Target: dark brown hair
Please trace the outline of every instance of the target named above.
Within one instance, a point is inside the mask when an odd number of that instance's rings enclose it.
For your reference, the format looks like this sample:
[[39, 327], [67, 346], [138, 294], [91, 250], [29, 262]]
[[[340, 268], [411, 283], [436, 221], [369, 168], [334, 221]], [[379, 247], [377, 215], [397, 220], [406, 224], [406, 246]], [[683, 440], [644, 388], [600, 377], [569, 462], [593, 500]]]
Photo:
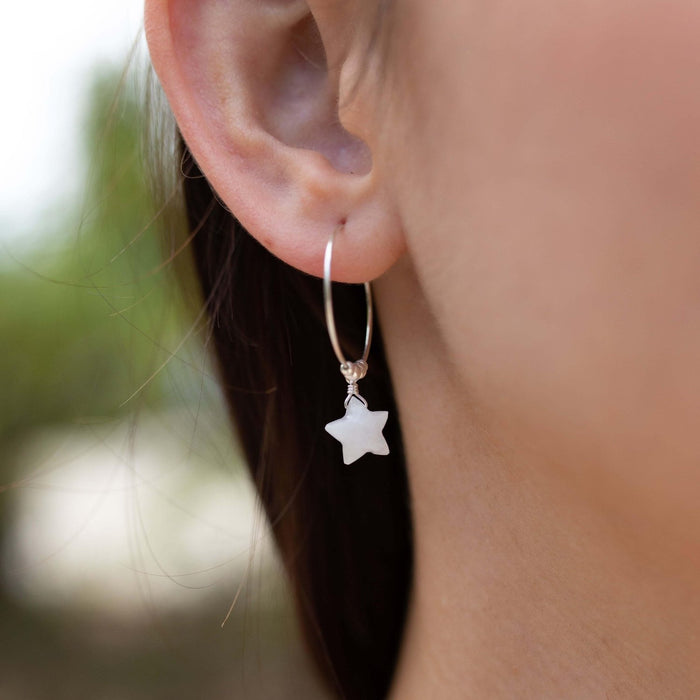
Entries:
[[[362, 381], [362, 392], [373, 408], [390, 410], [385, 435], [392, 451], [388, 458], [369, 454], [350, 466], [343, 465], [340, 447], [324, 430], [325, 423], [341, 415], [346, 386], [328, 339], [323, 316], [321, 281], [296, 270], [272, 255], [247, 233], [216, 196], [180, 138], [184, 190], [192, 253], [206, 306], [220, 377], [233, 423], [255, 485], [267, 515], [293, 591], [304, 638], [326, 683], [340, 697], [367, 700], [385, 697], [390, 687], [402, 635], [412, 575], [412, 542], [407, 480], [399, 422], [379, 327], [375, 329], [368, 376]], [[360, 358], [365, 320], [364, 291], [359, 285], [334, 285], [334, 301], [341, 339], [348, 355]]]

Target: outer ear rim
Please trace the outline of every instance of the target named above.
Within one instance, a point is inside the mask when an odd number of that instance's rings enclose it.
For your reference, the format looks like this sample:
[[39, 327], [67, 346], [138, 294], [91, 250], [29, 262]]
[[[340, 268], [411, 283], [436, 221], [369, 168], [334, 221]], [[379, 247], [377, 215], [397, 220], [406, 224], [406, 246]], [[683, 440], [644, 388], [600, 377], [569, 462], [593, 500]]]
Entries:
[[406, 251], [402, 228], [386, 189], [378, 179], [374, 167], [368, 174], [356, 175], [339, 172], [320, 152], [285, 145], [249, 119], [245, 109], [241, 110], [241, 120], [218, 129], [206, 115], [207, 97], [198, 92], [188, 78], [183, 62], [192, 57], [186, 52], [177, 52], [172, 13], [176, 5], [205, 2], [210, 0], [145, 0], [144, 27], [152, 62], [184, 139], [217, 194], [246, 229], [273, 254], [294, 267], [317, 277], [323, 275], [323, 253], [330, 233], [343, 223], [344, 235], [337, 238], [332, 279], [343, 282], [363, 282], [382, 276]]

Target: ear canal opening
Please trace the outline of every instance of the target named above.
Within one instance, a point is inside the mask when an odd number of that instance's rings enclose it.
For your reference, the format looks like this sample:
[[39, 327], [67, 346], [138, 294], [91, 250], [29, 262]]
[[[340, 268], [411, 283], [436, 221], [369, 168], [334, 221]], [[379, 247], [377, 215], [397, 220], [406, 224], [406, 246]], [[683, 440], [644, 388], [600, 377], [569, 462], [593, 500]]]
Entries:
[[312, 150], [323, 155], [337, 171], [348, 174], [361, 175], [371, 172], [372, 164], [370, 150], [362, 140], [345, 129], [339, 118], [339, 71], [329, 66], [322, 39], [313, 16], [309, 14], [288, 31], [288, 39], [278, 53], [272, 75], [258, 77], [262, 84], [255, 91], [259, 96], [260, 117], [269, 133], [280, 141], [292, 147]]

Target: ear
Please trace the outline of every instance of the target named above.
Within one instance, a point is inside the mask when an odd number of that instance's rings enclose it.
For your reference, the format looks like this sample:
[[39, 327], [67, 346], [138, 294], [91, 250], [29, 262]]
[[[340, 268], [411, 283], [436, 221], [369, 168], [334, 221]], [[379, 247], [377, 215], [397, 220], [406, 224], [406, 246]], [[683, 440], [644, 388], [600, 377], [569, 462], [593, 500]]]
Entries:
[[344, 223], [343, 235], [337, 237], [333, 265], [333, 279], [350, 283], [372, 280], [387, 270], [405, 252], [403, 233], [383, 179], [376, 173], [366, 141], [347, 131], [340, 118], [351, 114], [354, 132], [373, 129], [369, 109], [352, 110], [348, 104], [339, 112], [341, 86], [347, 86], [359, 79], [351, 45], [353, 33], [341, 24], [347, 17], [347, 2], [289, 0], [146, 0], [146, 33], [152, 60], [184, 138], [201, 169], [219, 196], [245, 228], [277, 257], [305, 272], [321, 277], [324, 249], [331, 232]]

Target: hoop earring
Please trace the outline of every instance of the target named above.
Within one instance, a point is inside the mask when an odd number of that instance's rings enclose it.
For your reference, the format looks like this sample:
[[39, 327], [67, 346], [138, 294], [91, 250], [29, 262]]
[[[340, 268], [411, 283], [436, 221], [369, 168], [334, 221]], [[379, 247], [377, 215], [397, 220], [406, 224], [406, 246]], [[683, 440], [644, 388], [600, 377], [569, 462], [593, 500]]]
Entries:
[[326, 321], [331, 344], [340, 363], [340, 370], [348, 385], [344, 406], [346, 410], [344, 417], [326, 424], [325, 430], [342, 444], [344, 464], [349, 465], [368, 452], [379, 455], [389, 455], [389, 447], [382, 433], [388, 418], [388, 411], [370, 411], [366, 400], [360, 394], [356, 383], [366, 376], [368, 368], [367, 360], [372, 339], [373, 309], [371, 287], [369, 282], [364, 283], [367, 308], [367, 321], [364, 350], [361, 359], [354, 362], [347, 361], [340, 346], [335, 325], [331, 286], [331, 266], [336, 228], [331, 234], [325, 249], [323, 289]]

